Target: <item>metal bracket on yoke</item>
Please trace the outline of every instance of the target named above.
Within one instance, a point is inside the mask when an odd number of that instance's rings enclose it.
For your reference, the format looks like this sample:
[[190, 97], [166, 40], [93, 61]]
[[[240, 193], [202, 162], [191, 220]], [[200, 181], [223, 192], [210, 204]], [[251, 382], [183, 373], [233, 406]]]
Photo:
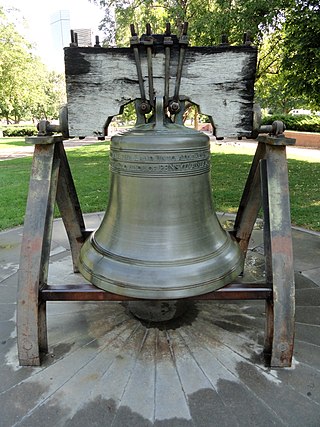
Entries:
[[[147, 114], [155, 107], [155, 96], [153, 80], [152, 51], [155, 40], [154, 35], [152, 35], [150, 23], [146, 25], [146, 33], [139, 39], [133, 24], [130, 25], [131, 35], [130, 44], [133, 50], [137, 73], [141, 100], [138, 113]], [[187, 34], [188, 27], [188, 23], [184, 23], [182, 34], [179, 40], [179, 55], [174, 92], [172, 99], [169, 98], [170, 64], [170, 51], [174, 43], [173, 37], [177, 38], [171, 34], [171, 28], [169, 23], [167, 23], [164, 36], [159, 43], [163, 44], [165, 52], [165, 68], [164, 91], [164, 109], [168, 109], [171, 115], [177, 115], [181, 109], [179, 96], [185, 52], [189, 42]], [[146, 46], [147, 56], [148, 80], [149, 94], [149, 98], [147, 101], [144, 85], [139, 48], [139, 46]]]

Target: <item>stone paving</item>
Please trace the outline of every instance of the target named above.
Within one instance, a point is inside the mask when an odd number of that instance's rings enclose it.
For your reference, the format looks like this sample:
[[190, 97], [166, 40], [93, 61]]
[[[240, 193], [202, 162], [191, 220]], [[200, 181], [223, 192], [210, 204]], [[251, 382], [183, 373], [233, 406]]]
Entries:
[[[48, 427], [53, 426], [133, 426], [185, 427], [194, 426], [293, 426], [318, 427], [320, 423], [320, 234], [293, 228], [297, 310], [294, 361], [292, 368], [272, 370], [265, 367], [261, 358], [264, 327], [264, 304], [260, 302], [192, 302], [181, 318], [159, 326], [143, 323], [133, 317], [125, 303], [56, 302], [48, 304], [48, 325], [49, 353], [40, 368], [18, 367], [15, 324], [17, 277], [22, 227], [0, 233], [0, 426]], [[73, 283], [84, 282], [80, 275], [72, 273], [70, 250], [61, 220], [55, 220], [51, 252], [49, 278], [49, 283]], [[262, 228], [258, 226], [252, 237], [245, 272], [246, 278], [254, 280], [264, 275]], [[85, 215], [87, 227], [97, 227], [102, 218], [101, 214]], [[232, 216], [220, 215], [221, 223], [232, 221]]]

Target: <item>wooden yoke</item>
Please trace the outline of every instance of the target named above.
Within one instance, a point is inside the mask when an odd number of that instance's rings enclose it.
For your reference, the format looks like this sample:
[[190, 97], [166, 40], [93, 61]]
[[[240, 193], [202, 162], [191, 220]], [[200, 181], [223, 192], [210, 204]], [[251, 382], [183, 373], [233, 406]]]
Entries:
[[[201, 113], [208, 115], [213, 123], [216, 137], [225, 137], [250, 136], [252, 132], [253, 114], [254, 79], [256, 66], [257, 48], [249, 46], [227, 46], [212, 47], [189, 47], [185, 53], [181, 82], [179, 99], [189, 101], [199, 106]], [[133, 50], [129, 48], [119, 48], [115, 49], [71, 47], [65, 49], [66, 88], [67, 86], [69, 132], [71, 136], [103, 136], [108, 119], [119, 114], [124, 105], [141, 97], [138, 83], [136, 65]], [[164, 96], [165, 77], [165, 56], [164, 47], [155, 45], [152, 56], [153, 82], [153, 91], [157, 97]], [[170, 59], [169, 96], [174, 98], [174, 84], [178, 65], [179, 47], [172, 46]], [[149, 93], [147, 54], [143, 46], [139, 46], [142, 75], [146, 85], [146, 93]]]

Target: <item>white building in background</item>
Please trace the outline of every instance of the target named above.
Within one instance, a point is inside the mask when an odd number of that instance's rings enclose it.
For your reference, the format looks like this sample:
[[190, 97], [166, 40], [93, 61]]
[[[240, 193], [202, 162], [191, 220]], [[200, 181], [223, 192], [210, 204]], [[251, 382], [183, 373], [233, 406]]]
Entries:
[[70, 12], [67, 10], [60, 10], [51, 15], [50, 20], [51, 30], [53, 41], [53, 45], [55, 49], [59, 50], [63, 50], [63, 48], [69, 45], [71, 41], [70, 30]]
[[52, 46], [53, 48], [52, 57], [55, 63], [55, 69], [63, 71], [64, 69], [64, 53], [63, 48], [69, 46], [71, 41], [70, 24], [70, 12], [67, 10], [59, 10], [50, 16], [50, 23], [52, 39]]
[[[62, 71], [64, 70], [64, 47], [68, 47], [71, 42], [71, 35], [70, 14], [70, 10], [59, 10], [50, 16], [50, 23], [52, 39], [52, 45], [53, 49], [52, 54], [52, 59], [55, 64], [55, 69]], [[83, 47], [92, 46], [93, 33], [91, 29], [85, 29], [74, 29], [73, 32], [77, 34], [78, 46]]]

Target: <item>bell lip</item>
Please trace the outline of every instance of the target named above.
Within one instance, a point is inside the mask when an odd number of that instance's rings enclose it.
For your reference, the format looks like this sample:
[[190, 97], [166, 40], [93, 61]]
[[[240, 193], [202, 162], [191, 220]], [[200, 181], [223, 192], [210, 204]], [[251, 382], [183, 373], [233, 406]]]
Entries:
[[[148, 260], [144, 259], [134, 258], [122, 255], [117, 254], [107, 250], [105, 247], [101, 246], [95, 237], [96, 231], [95, 230], [91, 235], [88, 240], [89, 240], [92, 248], [96, 254], [111, 261], [119, 262], [125, 265], [130, 265], [134, 264], [136, 266], [161, 268], [166, 267], [180, 267], [202, 263], [209, 261], [221, 255], [235, 242], [234, 238], [230, 235], [228, 235], [224, 242], [217, 248], [212, 251], [197, 257], [185, 258], [171, 260], [167, 259]], [[79, 259], [83, 262], [82, 258]]]
[[119, 295], [146, 300], [181, 299], [205, 294], [219, 289], [233, 282], [243, 271], [243, 256], [240, 256], [236, 265], [224, 275], [205, 282], [177, 287], [165, 287], [141, 287], [129, 285], [128, 283], [124, 283], [113, 281], [93, 273], [86, 265], [80, 262], [79, 270], [85, 279], [98, 288]]

